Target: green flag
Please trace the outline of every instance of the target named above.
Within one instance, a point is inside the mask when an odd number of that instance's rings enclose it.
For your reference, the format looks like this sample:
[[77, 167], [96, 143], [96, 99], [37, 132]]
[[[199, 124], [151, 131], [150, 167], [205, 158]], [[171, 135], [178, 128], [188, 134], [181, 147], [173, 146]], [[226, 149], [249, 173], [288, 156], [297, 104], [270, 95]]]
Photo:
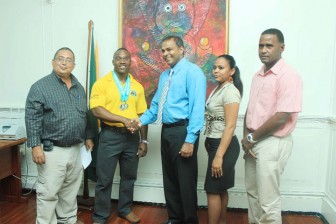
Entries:
[[[97, 79], [98, 74], [97, 67], [98, 69], [97, 62], [98, 62], [96, 52], [97, 54], [96, 49], [94, 45], [94, 40], [93, 29], [92, 27], [91, 42], [90, 46], [89, 63], [89, 68], [87, 80], [88, 84], [87, 85], [88, 102], [89, 102], [89, 98], [91, 94], [91, 90], [93, 85]], [[98, 144], [98, 135], [99, 129], [98, 122], [97, 118], [95, 118], [90, 109], [89, 114], [89, 119], [90, 125], [94, 132], [94, 147], [92, 153], [91, 152], [92, 157], [92, 161], [88, 168], [88, 178], [93, 181], [97, 182], [96, 171], [96, 163]]]

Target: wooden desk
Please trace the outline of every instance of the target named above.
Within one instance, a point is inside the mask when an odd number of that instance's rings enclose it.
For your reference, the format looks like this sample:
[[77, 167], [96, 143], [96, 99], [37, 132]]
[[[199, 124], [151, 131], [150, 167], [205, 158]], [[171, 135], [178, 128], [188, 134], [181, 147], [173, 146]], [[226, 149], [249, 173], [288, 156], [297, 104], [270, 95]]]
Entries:
[[19, 202], [28, 200], [27, 198], [22, 196], [22, 188], [21, 179], [15, 178], [17, 177], [21, 178], [20, 152], [19, 145], [25, 142], [27, 138], [23, 138], [18, 140], [0, 140], [0, 199], [4, 199], [10, 201], [14, 201]]

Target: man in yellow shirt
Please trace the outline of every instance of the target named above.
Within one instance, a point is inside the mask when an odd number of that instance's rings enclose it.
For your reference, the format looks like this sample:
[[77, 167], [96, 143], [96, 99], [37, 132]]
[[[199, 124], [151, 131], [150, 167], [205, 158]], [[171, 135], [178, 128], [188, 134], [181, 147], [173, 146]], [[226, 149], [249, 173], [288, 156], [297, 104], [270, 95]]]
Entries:
[[131, 119], [140, 116], [147, 108], [143, 86], [138, 82], [129, 74], [131, 62], [131, 56], [128, 50], [124, 48], [119, 48], [114, 54], [112, 62], [115, 70], [110, 72], [95, 83], [92, 89], [90, 100], [90, 107], [94, 116], [101, 120], [101, 124], [102, 130], [99, 137], [99, 145], [97, 153], [97, 183], [95, 191], [95, 204], [93, 218], [93, 223], [106, 223], [110, 213], [111, 206], [110, 201], [114, 174], [118, 161], [120, 168], [120, 183], [118, 207], [119, 216], [124, 218], [133, 223], [137, 223], [141, 220], [132, 212], [131, 207], [133, 200], [134, 183], [137, 177], [137, 172], [139, 157], [145, 156], [147, 152], [147, 126], [141, 128], [140, 131], [133, 131], [131, 123]]

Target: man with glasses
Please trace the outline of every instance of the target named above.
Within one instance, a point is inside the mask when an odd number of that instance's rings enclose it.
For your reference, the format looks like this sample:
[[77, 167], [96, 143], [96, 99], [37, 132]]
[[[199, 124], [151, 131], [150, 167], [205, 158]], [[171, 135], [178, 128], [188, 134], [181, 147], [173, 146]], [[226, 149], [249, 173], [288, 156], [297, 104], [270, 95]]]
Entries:
[[77, 220], [77, 194], [81, 184], [83, 168], [81, 162], [80, 149], [84, 142], [88, 150], [92, 150], [93, 146], [92, 138], [93, 134], [87, 126], [87, 107], [85, 89], [71, 73], [75, 66], [75, 56], [71, 49], [65, 47], [60, 49], [56, 52], [52, 61], [53, 70], [52, 73], [44, 77], [32, 85], [26, 100], [26, 112], [25, 117], [28, 140], [28, 147], [32, 147], [32, 159], [37, 165], [37, 169], [38, 173], [36, 191], [37, 201], [37, 214], [36, 223], [39, 224], [51, 223], [49, 224], [64, 223], [74, 224], [83, 222]]
[[132, 223], [137, 223], [140, 221], [139, 217], [132, 212], [131, 207], [133, 200], [134, 183], [136, 182], [139, 158], [145, 156], [147, 152], [147, 126], [142, 127], [139, 132], [132, 129], [131, 118], [139, 117], [147, 108], [143, 86], [135, 80], [131, 74], [129, 74], [131, 62], [131, 56], [128, 50], [124, 48], [120, 48], [114, 53], [112, 62], [114, 69], [95, 83], [92, 89], [90, 100], [90, 107], [94, 116], [101, 120], [101, 124], [102, 130], [99, 137], [99, 146], [97, 152], [97, 183], [95, 193], [95, 204], [93, 218], [93, 223], [105, 223], [110, 216], [111, 206], [111, 194], [114, 175], [118, 161], [120, 168], [120, 178], [118, 208], [119, 216], [127, 220]]

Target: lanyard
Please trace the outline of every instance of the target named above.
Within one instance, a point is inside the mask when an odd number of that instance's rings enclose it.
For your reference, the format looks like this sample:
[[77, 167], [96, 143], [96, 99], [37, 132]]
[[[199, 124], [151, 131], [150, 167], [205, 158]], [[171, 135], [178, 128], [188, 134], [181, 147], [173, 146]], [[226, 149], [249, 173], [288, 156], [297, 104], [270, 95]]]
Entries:
[[112, 75], [114, 80], [118, 88], [120, 95], [120, 99], [122, 102], [126, 102], [128, 99], [130, 92], [130, 78], [128, 74], [126, 80], [124, 87], [122, 87], [122, 85], [119, 79], [113, 70]]

